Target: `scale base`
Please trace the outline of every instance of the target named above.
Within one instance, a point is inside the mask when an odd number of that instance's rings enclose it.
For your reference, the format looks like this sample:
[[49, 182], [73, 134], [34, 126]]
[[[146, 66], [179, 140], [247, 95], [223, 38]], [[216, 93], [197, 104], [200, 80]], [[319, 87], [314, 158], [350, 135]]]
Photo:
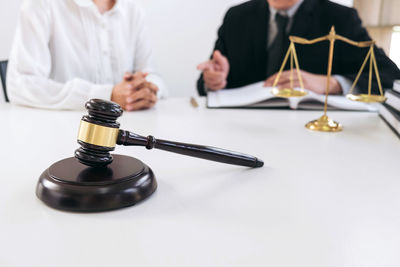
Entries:
[[157, 183], [154, 175], [151, 169], [139, 160], [131, 157], [119, 155], [113, 155], [114, 161], [106, 167], [94, 168], [82, 164], [75, 158], [68, 158], [55, 163], [46, 170], [41, 175], [37, 184], [36, 193], [37, 197], [50, 207], [61, 210], [77, 212], [97, 212], [117, 209], [125, 207], [131, 206], [149, 197], [157, 189]]
[[339, 132], [343, 129], [341, 124], [334, 121], [330, 119], [325, 115], [323, 115], [323, 116], [316, 120], [309, 122], [305, 127], [310, 130], [314, 131], [329, 132]]
[[298, 90], [291, 88], [278, 88], [276, 87], [271, 90], [271, 92], [272, 94], [277, 97], [285, 98], [298, 97], [302, 97], [308, 94], [306, 91], [302, 90]]
[[387, 98], [385, 96], [381, 95], [361, 94], [357, 95], [351, 94], [346, 95], [346, 97], [350, 100], [355, 101], [367, 103], [381, 103], [385, 101], [386, 101]]

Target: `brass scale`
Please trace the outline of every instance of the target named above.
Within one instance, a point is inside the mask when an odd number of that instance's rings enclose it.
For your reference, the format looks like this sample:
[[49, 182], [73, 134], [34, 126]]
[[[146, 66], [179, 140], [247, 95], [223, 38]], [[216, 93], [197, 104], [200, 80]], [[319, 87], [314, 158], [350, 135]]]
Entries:
[[[332, 65], [334, 50], [334, 45], [336, 40], [340, 40], [354, 46], [362, 48], [369, 47], [369, 51], [354, 82], [353, 83], [350, 91], [346, 96], [349, 100], [370, 103], [384, 102], [387, 99], [384, 97], [378, 69], [374, 52], [374, 47], [375, 41], [356, 42], [342, 36], [336, 34], [334, 26], [332, 26], [330, 33], [325, 36], [311, 40], [306, 39], [294, 36], [290, 36], [290, 45], [273, 85], [272, 94], [278, 97], [286, 98], [297, 97], [301, 97], [307, 95], [307, 91], [304, 90], [304, 86], [300, 72], [299, 64], [295, 48], [295, 43], [302, 44], [313, 44], [324, 41], [330, 41], [328, 64], [326, 90], [324, 109], [324, 114], [318, 119], [310, 122], [306, 124], [306, 128], [314, 131], [331, 132], [339, 132], [343, 129], [341, 124], [330, 119], [327, 115], [328, 99], [330, 82], [332, 70]], [[353, 94], [354, 89], [368, 61], [369, 59], [369, 77], [368, 94]], [[279, 81], [282, 72], [289, 58], [290, 55], [290, 88], [277, 88], [276, 86]], [[371, 94], [372, 78], [372, 69], [374, 69], [380, 92], [380, 95]], [[294, 63], [296, 70], [301, 90], [295, 89], [293, 85], [293, 67]]]

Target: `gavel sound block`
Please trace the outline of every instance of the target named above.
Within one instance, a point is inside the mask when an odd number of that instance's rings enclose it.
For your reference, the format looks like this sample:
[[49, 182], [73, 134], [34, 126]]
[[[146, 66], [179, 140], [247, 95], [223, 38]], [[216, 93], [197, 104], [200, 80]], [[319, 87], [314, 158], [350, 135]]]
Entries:
[[85, 104], [89, 114], [82, 117], [78, 137], [78, 142], [81, 147], [75, 151], [75, 157], [68, 158], [55, 163], [42, 173], [39, 179], [36, 190], [36, 195], [47, 205], [56, 209], [79, 212], [96, 212], [117, 209], [133, 205], [150, 196], [157, 189], [157, 183], [152, 170], [146, 164], [135, 158], [122, 155], [111, 155], [110, 152], [114, 150], [116, 145], [133, 146], [143, 146], [150, 150], [154, 148], [185, 155], [224, 163], [254, 168], [263, 167], [263, 162], [252, 156], [213, 147], [159, 140], [152, 136], [144, 137], [128, 131], [120, 130], [120, 125], [116, 120], [123, 112], [120, 106], [113, 102], [96, 99], [92, 99]]

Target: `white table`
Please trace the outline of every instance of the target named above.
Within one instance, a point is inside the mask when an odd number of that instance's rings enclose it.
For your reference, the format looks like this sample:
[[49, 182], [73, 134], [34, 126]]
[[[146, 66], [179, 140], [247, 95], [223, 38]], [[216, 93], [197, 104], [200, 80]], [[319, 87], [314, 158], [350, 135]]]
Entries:
[[35, 188], [38, 177], [49, 165], [71, 155], [78, 146], [76, 140], [79, 121], [85, 111], [48, 111], [0, 104], [1, 138], [0, 249], [0, 266], [142, 266], [291, 266], [343, 267], [348, 266], [400, 266], [400, 141], [376, 114], [360, 112], [330, 112], [329, 116], [345, 125], [342, 133], [325, 133], [311, 132], [304, 128], [305, 123], [320, 116], [321, 112], [278, 110], [209, 110], [190, 106], [188, 98], [164, 100], [153, 110], [125, 114], [119, 120], [121, 128], [166, 139], [212, 145], [255, 155], [266, 161], [263, 169], [250, 169], [206, 161], [159, 151], [134, 148], [118, 147], [116, 152], [137, 157], [152, 167], [159, 184], [157, 191], [152, 197], [136, 206], [112, 212], [89, 214], [64, 213], [47, 207], [35, 195]]

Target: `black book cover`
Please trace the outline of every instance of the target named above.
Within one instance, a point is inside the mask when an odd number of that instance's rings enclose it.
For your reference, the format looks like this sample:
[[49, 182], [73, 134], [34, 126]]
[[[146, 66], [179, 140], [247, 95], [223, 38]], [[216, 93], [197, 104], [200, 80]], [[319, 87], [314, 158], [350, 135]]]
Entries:
[[400, 120], [400, 111], [397, 110], [391, 106], [385, 103], [383, 105], [399, 122]]
[[[383, 108], [384, 108], [398, 121], [400, 121], [400, 111], [398, 111], [389, 105], [385, 104], [382, 104]], [[381, 113], [380, 116], [386, 123], [394, 132], [400, 139], [400, 129], [397, 129], [394, 127], [395, 126], [390, 124], [387, 118], [385, 118]]]
[[389, 105], [394, 108], [398, 111], [400, 111], [400, 93], [396, 92], [392, 90], [388, 90], [385, 92], [385, 96], [387, 99], [385, 104]]

